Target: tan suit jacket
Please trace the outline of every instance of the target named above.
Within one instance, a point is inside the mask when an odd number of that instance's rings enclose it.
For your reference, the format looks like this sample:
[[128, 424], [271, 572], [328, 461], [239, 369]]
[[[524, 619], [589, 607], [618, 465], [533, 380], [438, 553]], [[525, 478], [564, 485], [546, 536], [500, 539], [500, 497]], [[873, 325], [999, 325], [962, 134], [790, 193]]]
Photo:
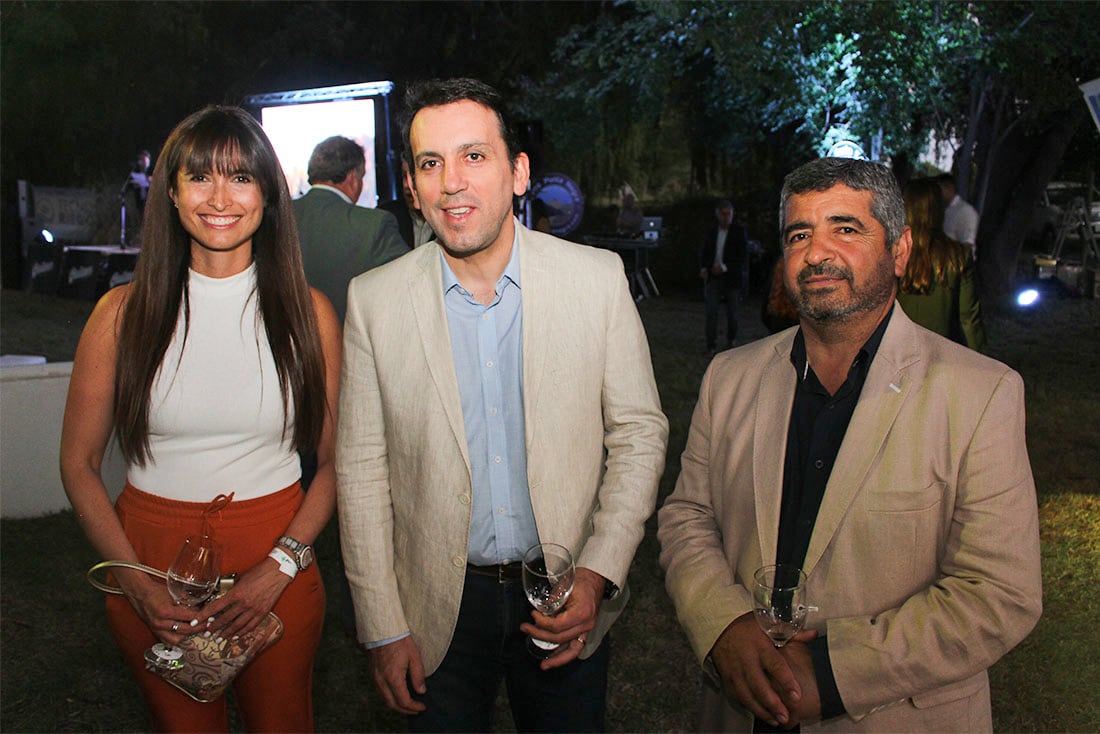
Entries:
[[[808, 618], [808, 626], [827, 636], [831, 664], [847, 715], [803, 728], [807, 731], [990, 731], [987, 668], [1028, 634], [1041, 612], [1041, 583], [1036, 495], [1025, 444], [1023, 386], [1020, 377], [1007, 367], [916, 326], [896, 307], [870, 370], [826, 488], [805, 561], [809, 603], [821, 607]], [[751, 580], [757, 567], [775, 562], [786, 439], [797, 378], [789, 357], [796, 329], [789, 330], [715, 358], [704, 378], [675, 489], [658, 515], [667, 590], [701, 664], [728, 623], [752, 609]], [[703, 728], [751, 731], [750, 716], [708, 691]]]
[[[337, 449], [338, 492], [342, 547], [355, 606], [359, 640], [370, 643], [412, 632], [428, 675], [437, 668], [449, 646], [457, 618], [465, 574], [472, 496], [468, 448], [442, 293], [441, 256], [438, 244], [431, 243], [354, 280], [349, 289]], [[524, 413], [530, 495], [541, 542], [560, 543], [573, 551], [578, 566], [590, 568], [626, 591], [627, 572], [654, 505], [665, 456], [668, 423], [660, 409], [647, 340], [617, 255], [526, 230], [517, 223], [522, 301]], [[591, 655], [628, 598], [624, 593], [602, 605], [599, 622], [582, 655]]]

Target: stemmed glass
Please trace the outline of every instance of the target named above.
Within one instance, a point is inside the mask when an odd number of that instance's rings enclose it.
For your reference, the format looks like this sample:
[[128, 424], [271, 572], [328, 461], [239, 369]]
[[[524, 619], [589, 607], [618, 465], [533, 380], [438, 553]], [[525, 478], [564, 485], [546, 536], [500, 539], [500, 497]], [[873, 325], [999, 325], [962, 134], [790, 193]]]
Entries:
[[[208, 535], [193, 535], [187, 537], [167, 573], [167, 588], [174, 601], [181, 606], [198, 607], [210, 599], [217, 590], [220, 578], [221, 546]], [[161, 667], [176, 669], [183, 667], [181, 647], [156, 643], [148, 652], [153, 654], [150, 662]]]
[[[574, 561], [571, 552], [562, 545], [551, 543], [535, 544], [525, 552], [522, 567], [522, 577], [525, 592], [529, 601], [535, 609], [548, 616], [553, 616], [563, 607], [573, 589], [575, 577]], [[549, 657], [560, 645], [528, 636], [527, 647], [534, 657], [543, 658]]]
[[818, 607], [805, 605], [805, 593], [806, 575], [801, 569], [792, 565], [781, 564], [762, 567], [755, 572], [753, 590], [754, 614], [757, 622], [777, 648], [782, 647], [803, 629], [808, 611], [818, 611]]

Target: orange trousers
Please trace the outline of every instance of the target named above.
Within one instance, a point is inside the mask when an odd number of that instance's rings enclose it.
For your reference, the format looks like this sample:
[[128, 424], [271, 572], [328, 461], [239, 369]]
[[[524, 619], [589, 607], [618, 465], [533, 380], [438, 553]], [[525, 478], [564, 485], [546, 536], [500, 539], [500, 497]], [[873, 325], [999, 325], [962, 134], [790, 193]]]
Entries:
[[[253, 660], [232, 684], [245, 729], [257, 732], [313, 732], [312, 687], [313, 663], [322, 632], [326, 592], [316, 563], [295, 577], [273, 609], [285, 624], [282, 638]], [[141, 689], [155, 732], [227, 732], [229, 727], [226, 697], [210, 703], [199, 703], [145, 669], [144, 651], [157, 641], [124, 596], [107, 597], [107, 617], [112, 632]], [[263, 560], [292, 520], [304, 497], [299, 482], [290, 487], [261, 498], [233, 503], [209, 517], [214, 535], [223, 547], [222, 574], [242, 573]], [[187, 535], [200, 533], [205, 504], [171, 501], [139, 490], [128, 483], [116, 502], [116, 510], [141, 562], [164, 571], [169, 567]]]

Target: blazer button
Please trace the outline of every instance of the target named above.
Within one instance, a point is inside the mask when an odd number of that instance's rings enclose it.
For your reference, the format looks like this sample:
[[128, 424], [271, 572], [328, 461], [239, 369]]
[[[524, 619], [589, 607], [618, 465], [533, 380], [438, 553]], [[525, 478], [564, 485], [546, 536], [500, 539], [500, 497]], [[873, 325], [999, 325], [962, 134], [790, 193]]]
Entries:
[[460, 504], [465, 505], [469, 505], [471, 502], [471, 498], [469, 494], [464, 493], [459, 495], [459, 500]]
[[452, 558], [452, 564], [456, 567], [464, 567], [465, 563], [464, 559], [460, 556], [457, 555]]

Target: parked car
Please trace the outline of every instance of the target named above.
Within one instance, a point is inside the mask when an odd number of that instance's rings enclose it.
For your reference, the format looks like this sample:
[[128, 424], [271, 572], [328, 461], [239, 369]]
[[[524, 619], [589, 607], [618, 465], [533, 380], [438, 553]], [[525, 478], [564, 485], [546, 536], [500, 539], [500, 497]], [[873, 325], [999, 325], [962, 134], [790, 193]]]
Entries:
[[[1058, 235], [1064, 224], [1067, 213], [1071, 211], [1075, 199], [1080, 198], [1082, 206], [1088, 199], [1088, 186], [1084, 183], [1055, 181], [1048, 184], [1036, 206], [1029, 235], [1038, 241], [1042, 252], [1052, 251]], [[1095, 237], [1100, 239], [1100, 193], [1093, 189], [1089, 214], [1089, 225]], [[1067, 231], [1067, 239], [1077, 240], [1081, 236], [1075, 228]]]

